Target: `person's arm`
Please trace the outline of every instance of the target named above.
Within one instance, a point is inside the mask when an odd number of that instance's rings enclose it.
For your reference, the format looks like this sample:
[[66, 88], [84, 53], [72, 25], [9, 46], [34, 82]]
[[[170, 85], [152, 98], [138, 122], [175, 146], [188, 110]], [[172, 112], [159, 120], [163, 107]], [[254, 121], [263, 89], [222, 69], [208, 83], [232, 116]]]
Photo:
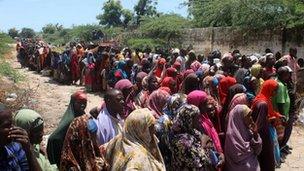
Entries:
[[34, 152], [34, 148], [30, 143], [28, 135], [26, 131], [18, 127], [12, 127], [9, 133], [9, 138], [13, 139], [14, 141], [19, 142], [22, 146], [24, 151], [25, 151], [29, 166], [29, 170], [38, 171], [42, 171], [42, 170], [35, 156]]

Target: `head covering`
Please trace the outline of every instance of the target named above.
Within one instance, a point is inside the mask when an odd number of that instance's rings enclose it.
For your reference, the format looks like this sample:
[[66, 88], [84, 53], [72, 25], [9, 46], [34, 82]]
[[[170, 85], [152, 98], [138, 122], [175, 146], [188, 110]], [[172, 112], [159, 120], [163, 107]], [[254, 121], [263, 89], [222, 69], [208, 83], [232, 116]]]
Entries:
[[182, 84], [182, 91], [184, 94], [188, 94], [193, 91], [196, 90], [200, 89], [199, 88], [199, 80], [196, 74], [194, 73], [190, 74], [184, 79], [184, 80]]
[[[207, 113], [203, 113], [199, 119], [200, 119], [201, 126], [202, 126], [205, 132], [212, 140], [216, 149], [218, 152], [222, 152], [221, 144], [219, 139], [218, 134], [216, 130]], [[192, 91], [187, 97], [187, 102], [198, 107], [200, 107], [200, 105], [206, 102], [207, 102], [208, 95], [205, 92], [201, 91]]]
[[198, 71], [201, 67], [201, 63], [196, 60], [190, 65], [190, 67], [194, 72]]
[[157, 67], [155, 71], [154, 72], [155, 76], [159, 77], [160, 79], [163, 70], [164, 69], [158, 66], [162, 65], [160, 66], [165, 67], [166, 61], [164, 58], [160, 58], [157, 63]]
[[163, 114], [162, 112], [165, 105], [170, 95], [169, 94], [169, 93], [163, 90], [157, 90], [153, 92], [152, 92], [149, 97], [148, 100], [148, 108], [153, 111], [153, 114], [156, 119], [157, 119]]
[[181, 67], [181, 63], [177, 61], [173, 64], [173, 68], [174, 68], [178, 71], [180, 71]]
[[272, 79], [268, 79], [270, 80], [267, 80], [263, 83], [259, 94], [257, 95], [253, 101], [252, 106], [255, 107], [255, 106], [258, 102], [263, 101], [267, 103], [268, 109], [268, 118], [278, 118], [282, 116], [277, 112], [275, 112], [273, 108], [272, 102], [271, 100], [274, 92], [278, 87], [278, 82]]
[[184, 71], [183, 76], [185, 78], [189, 75], [195, 73], [192, 69], [186, 69], [188, 70]]
[[67, 132], [62, 150], [60, 170], [68, 170], [72, 168], [79, 168], [82, 170], [88, 170], [97, 171], [106, 169], [106, 163], [105, 159], [101, 155], [94, 137], [97, 131], [97, 126], [90, 115], [84, 115], [74, 119], [69, 128]]
[[190, 104], [194, 105], [198, 107], [200, 107], [201, 104], [205, 102], [206, 102], [208, 96], [207, 93], [203, 92], [205, 91], [196, 90], [191, 92], [190, 92], [187, 97], [187, 102]]
[[114, 88], [123, 91], [121, 90], [128, 89], [129, 89], [133, 87], [133, 84], [127, 79], [121, 79], [123, 80], [119, 80], [115, 85]]
[[85, 99], [86, 101], [86, 94], [82, 91], [78, 91], [72, 95], [71, 98], [69, 105], [66, 111], [60, 121], [58, 126], [54, 132], [50, 135], [47, 146], [47, 150], [48, 158], [51, 164], [57, 164], [58, 167], [60, 164], [61, 153], [64, 139], [70, 124], [73, 120], [77, 116], [74, 110], [74, 104], [75, 100]]
[[172, 162], [173, 166], [172, 167], [178, 170], [204, 170], [209, 167], [209, 163], [211, 163], [203, 146], [202, 145], [200, 137], [204, 135], [199, 131], [197, 130], [195, 122], [197, 117], [199, 117], [200, 113], [199, 109], [195, 105], [184, 104], [179, 110], [177, 115], [173, 121], [172, 130], [173, 134], [170, 143], [170, 148], [172, 152]]
[[174, 89], [172, 86], [174, 83], [176, 87], [177, 86], [177, 82], [171, 77], [165, 77], [162, 82], [161, 85], [161, 87], [166, 87], [170, 88], [170, 92], [174, 94], [175, 93], [177, 92], [177, 88], [175, 87]]
[[252, 64], [251, 71], [251, 75], [257, 78], [258, 78], [259, 75], [261, 71], [262, 66], [259, 64], [254, 64], [253, 66]]
[[73, 100], [87, 100], [87, 95], [84, 91], [80, 90], [76, 91], [73, 95], [72, 93], [71, 98]]
[[144, 72], [139, 72], [138, 74], [137, 72], [136, 78], [140, 78], [142, 80], [144, 80], [142, 79], [148, 75], [148, 74]]
[[244, 121], [244, 117], [249, 114], [251, 110], [245, 105], [237, 105], [231, 112], [230, 117], [228, 123], [226, 136], [225, 143], [225, 156], [227, 169], [230, 170], [240, 171], [245, 170], [249, 170], [253, 168], [259, 168], [259, 163], [256, 156], [260, 153], [262, 145], [262, 141], [260, 136], [257, 141], [253, 139], [248, 127], [246, 126]]
[[249, 103], [247, 97], [248, 96], [244, 93], [239, 93], [235, 95], [234, 96], [229, 105], [228, 108], [227, 113], [226, 111], [227, 115], [225, 117], [225, 122], [227, 126], [227, 124], [230, 116], [230, 112], [235, 106], [240, 105], [247, 105], [248, 107]]
[[223, 78], [222, 78], [219, 83], [219, 91], [220, 101], [222, 105], [225, 103], [228, 93], [228, 89], [235, 84], [236, 84], [236, 82], [235, 78], [228, 76]]
[[44, 121], [43, 120], [40, 114], [39, 115], [36, 111], [29, 109], [22, 109], [17, 112], [17, 113], [14, 117], [15, 125], [22, 128], [28, 132], [33, 129], [38, 127], [43, 126]]
[[172, 78], [176, 77], [177, 73], [177, 70], [175, 68], [171, 67], [169, 68], [167, 68], [166, 72], [166, 76], [169, 77], [174, 77]]
[[109, 170], [127, 170], [131, 169], [144, 170], [157, 170], [164, 171], [165, 167], [163, 159], [161, 155], [158, 147], [156, 143], [157, 141], [155, 136], [150, 134], [149, 127], [155, 123], [155, 119], [152, 114], [148, 109], [137, 109], [130, 114], [125, 120], [123, 132], [110, 141], [107, 146], [106, 151], [105, 157], [109, 163]]
[[182, 105], [186, 104], [187, 99], [187, 95], [179, 93], [175, 94], [174, 94], [168, 98], [166, 105], [166, 107], [165, 107], [163, 112], [171, 118], [171, 119], [177, 115], [178, 110]]

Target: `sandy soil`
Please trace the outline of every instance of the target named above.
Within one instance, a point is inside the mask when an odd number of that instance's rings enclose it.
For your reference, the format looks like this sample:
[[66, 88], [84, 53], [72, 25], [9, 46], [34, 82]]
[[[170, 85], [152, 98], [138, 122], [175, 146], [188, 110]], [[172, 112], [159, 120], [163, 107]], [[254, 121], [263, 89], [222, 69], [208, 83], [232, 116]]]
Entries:
[[[26, 77], [25, 81], [19, 83], [19, 87], [26, 88], [36, 89], [36, 94], [35, 92], [34, 98], [37, 102], [37, 111], [39, 111], [44, 118], [46, 127], [45, 131], [47, 135], [54, 130], [58, 124], [61, 118], [68, 106], [71, 94], [76, 91], [85, 88], [78, 86], [68, 85], [60, 85], [55, 82], [49, 77], [45, 77], [35, 72], [20, 68], [20, 64], [17, 62], [15, 57], [16, 53], [13, 51], [12, 57], [10, 61], [11, 65]], [[293, 149], [292, 154], [287, 157], [286, 162], [282, 164], [281, 168], [276, 170], [283, 171], [304, 171], [304, 132], [302, 127], [296, 126], [293, 131], [293, 133], [289, 143]], [[86, 110], [87, 112], [92, 108], [100, 104], [102, 98], [100, 94], [88, 94], [88, 105]]]

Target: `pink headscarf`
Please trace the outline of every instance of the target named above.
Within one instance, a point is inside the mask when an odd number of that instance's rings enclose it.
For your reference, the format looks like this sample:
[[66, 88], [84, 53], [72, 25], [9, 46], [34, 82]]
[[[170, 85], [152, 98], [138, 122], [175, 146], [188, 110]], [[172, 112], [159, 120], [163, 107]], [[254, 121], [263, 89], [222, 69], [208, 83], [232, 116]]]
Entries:
[[[219, 152], [223, 152], [218, 134], [214, 126], [207, 113], [203, 113], [200, 118], [200, 122], [205, 132], [212, 140], [216, 150]], [[206, 102], [208, 98], [208, 94], [203, 91], [195, 90], [188, 94], [187, 98], [187, 102], [198, 107], [200, 107], [200, 105]]]
[[119, 80], [115, 85], [114, 88], [123, 91], [121, 90], [132, 88], [133, 84], [127, 79], [121, 79], [123, 80]]
[[196, 61], [193, 62], [190, 66], [191, 69], [195, 72], [199, 70], [201, 66], [201, 63], [196, 60]]
[[170, 96], [168, 92], [167, 92], [163, 90], [159, 89], [151, 93], [148, 99], [148, 108], [153, 111], [153, 114], [156, 119], [163, 115], [163, 109], [169, 97]]

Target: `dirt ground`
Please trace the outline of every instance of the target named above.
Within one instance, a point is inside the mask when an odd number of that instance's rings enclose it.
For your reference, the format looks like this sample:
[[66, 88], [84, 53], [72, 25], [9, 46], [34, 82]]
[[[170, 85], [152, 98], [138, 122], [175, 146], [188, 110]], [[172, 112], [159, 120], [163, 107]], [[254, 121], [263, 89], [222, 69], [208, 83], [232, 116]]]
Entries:
[[[45, 134], [50, 134], [57, 126], [60, 120], [67, 108], [69, 104], [71, 94], [72, 94], [78, 90], [84, 90], [84, 86], [66, 85], [61, 85], [54, 81], [50, 77], [46, 77], [36, 73], [35, 71], [30, 71], [27, 69], [21, 69], [21, 66], [14, 57], [17, 53], [12, 53], [12, 57], [10, 61], [12, 67], [18, 70], [21, 74], [25, 76], [25, 80], [18, 84], [19, 87], [26, 89], [32, 89], [35, 91], [33, 99], [35, 101], [37, 108], [36, 110], [42, 115], [45, 121]], [[88, 101], [86, 111], [87, 112], [94, 107], [99, 105], [102, 99], [100, 94], [88, 94]]]
[[[49, 134], [55, 129], [68, 106], [71, 94], [78, 90], [84, 89], [84, 87], [77, 86], [71, 85], [60, 85], [55, 82], [49, 77], [45, 77], [32, 71], [28, 71], [28, 69], [21, 69], [19, 64], [16, 60], [14, 56], [16, 54], [15, 51], [12, 55], [13, 57], [10, 61], [11, 65], [16, 69], [27, 78], [22, 82], [18, 84], [20, 86], [18, 87], [36, 89], [36, 92], [34, 98], [37, 104], [37, 109], [41, 114], [45, 121], [45, 133]], [[304, 130], [302, 127], [296, 126], [293, 131], [293, 133], [289, 143], [293, 150], [291, 155], [287, 156], [286, 162], [284, 163], [278, 171], [304, 171]], [[88, 112], [90, 109], [100, 104], [102, 98], [100, 94], [88, 94], [88, 103], [86, 111]]]

